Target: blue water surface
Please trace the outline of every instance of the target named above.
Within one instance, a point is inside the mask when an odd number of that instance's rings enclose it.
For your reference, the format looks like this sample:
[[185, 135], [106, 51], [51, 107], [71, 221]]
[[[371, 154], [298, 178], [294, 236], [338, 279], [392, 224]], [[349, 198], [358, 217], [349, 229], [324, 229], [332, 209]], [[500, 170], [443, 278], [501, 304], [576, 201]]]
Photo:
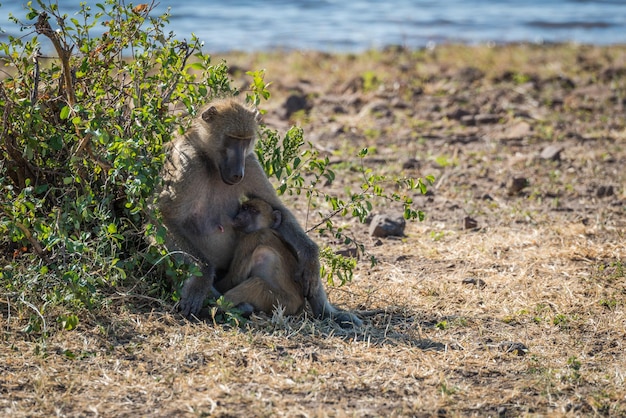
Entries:
[[[181, 39], [189, 39], [192, 32], [205, 42], [205, 49], [212, 53], [232, 50], [257, 51], [276, 49], [303, 49], [333, 52], [355, 52], [392, 45], [418, 48], [433, 44], [455, 42], [471, 44], [484, 43], [533, 42], [572, 42], [594, 44], [626, 43], [626, 0], [529, 0], [523, 1], [503, 0], [402, 0], [388, 1], [366, 0], [351, 1], [339, 0], [267, 0], [263, 1], [241, 0], [226, 1], [186, 0], [160, 0], [155, 12], [164, 12], [170, 7], [171, 16], [169, 28]], [[0, 28], [4, 29], [3, 39], [7, 34], [20, 35], [19, 27], [7, 20], [10, 13], [23, 19], [26, 13], [23, 0], [0, 1]], [[78, 1], [58, 0], [59, 9], [71, 16], [78, 10]], [[87, 5], [95, 5], [98, 1], [86, 0]]]

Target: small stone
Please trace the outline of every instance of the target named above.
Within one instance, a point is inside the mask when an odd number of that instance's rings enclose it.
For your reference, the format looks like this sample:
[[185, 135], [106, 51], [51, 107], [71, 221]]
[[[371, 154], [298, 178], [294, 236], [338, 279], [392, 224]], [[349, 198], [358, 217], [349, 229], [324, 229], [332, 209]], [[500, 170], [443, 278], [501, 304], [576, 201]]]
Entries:
[[482, 289], [482, 288], [486, 287], [486, 282], [483, 280], [479, 278], [469, 277], [462, 279], [462, 283], [466, 285], [473, 285], [478, 287]]
[[497, 123], [499, 122], [501, 118], [499, 115], [495, 114], [479, 114], [474, 117], [475, 123], [478, 124], [492, 124]]
[[474, 115], [464, 115], [460, 117], [460, 121], [463, 125], [470, 126], [474, 126], [476, 123]]
[[284, 118], [288, 119], [295, 113], [299, 111], [305, 110], [307, 111], [311, 109], [311, 106], [304, 94], [293, 94], [288, 97], [283, 105], [284, 110]]
[[478, 125], [483, 124], [493, 124], [499, 122], [501, 118], [498, 114], [477, 114], [475, 115], [469, 115], [461, 116], [460, 120], [463, 125], [470, 126]]
[[523, 343], [508, 341], [500, 343], [499, 348], [506, 353], [511, 353], [515, 354], [519, 356], [523, 356], [527, 354], [529, 350]]
[[414, 158], [411, 158], [404, 162], [402, 168], [405, 169], [419, 169], [421, 165], [420, 161]]
[[598, 198], [609, 197], [613, 195], [614, 193], [614, 189], [612, 185], [608, 185], [610, 186], [599, 186], [596, 191], [596, 195]]
[[464, 229], [468, 230], [469, 229], [476, 229], [478, 225], [478, 224], [476, 220], [468, 216], [464, 218]]
[[560, 160], [560, 155], [564, 148], [564, 146], [562, 145], [558, 145], [552, 144], [543, 149], [540, 155], [540, 159], [555, 161]]
[[531, 125], [525, 121], [521, 121], [507, 129], [500, 137], [501, 139], [506, 140], [515, 140], [522, 139], [529, 136], [532, 130]]
[[529, 185], [528, 179], [524, 177], [516, 177], [518, 178], [513, 178], [508, 187], [508, 194], [510, 195], [514, 195], [518, 194], [525, 188]]
[[[470, 115], [470, 112], [460, 108], [457, 108], [452, 111], [446, 114], [446, 117], [449, 119], [456, 120], [460, 120], [464, 117]], [[471, 117], [473, 121], [473, 116], [471, 116]]]
[[371, 236], [375, 237], [404, 236], [404, 231], [406, 224], [405, 219], [400, 215], [396, 216], [384, 215], [375, 215], [369, 227], [369, 232]]

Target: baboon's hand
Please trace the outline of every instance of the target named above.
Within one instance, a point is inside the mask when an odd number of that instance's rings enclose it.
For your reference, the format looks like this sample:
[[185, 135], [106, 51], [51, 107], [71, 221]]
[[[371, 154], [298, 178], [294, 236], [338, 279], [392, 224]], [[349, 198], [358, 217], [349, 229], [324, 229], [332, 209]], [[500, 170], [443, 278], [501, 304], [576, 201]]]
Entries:
[[185, 317], [189, 317], [192, 315], [198, 315], [202, 307], [205, 300], [212, 288], [211, 280], [207, 280], [207, 278], [203, 276], [192, 276], [185, 282], [181, 291], [181, 298], [179, 304], [179, 310]]

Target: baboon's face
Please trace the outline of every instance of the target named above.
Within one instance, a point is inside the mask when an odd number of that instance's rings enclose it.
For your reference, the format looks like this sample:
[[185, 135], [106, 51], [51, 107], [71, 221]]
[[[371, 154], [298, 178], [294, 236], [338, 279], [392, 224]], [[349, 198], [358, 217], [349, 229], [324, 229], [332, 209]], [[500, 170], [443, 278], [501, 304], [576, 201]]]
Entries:
[[229, 185], [234, 185], [239, 183], [243, 180], [245, 173], [245, 159], [249, 152], [253, 142], [252, 138], [248, 139], [243, 139], [226, 136], [223, 143], [220, 161], [218, 165], [221, 177], [223, 182]]
[[208, 125], [209, 131], [208, 145], [205, 150], [211, 158], [214, 154], [218, 158], [215, 162], [219, 169], [222, 181], [231, 186], [239, 183], [243, 180], [245, 173], [245, 160], [247, 155], [253, 152], [254, 140], [256, 134], [258, 113], [231, 101], [217, 102], [202, 112], [201, 119]]
[[277, 227], [280, 222], [276, 215], [281, 212], [273, 211], [272, 207], [264, 201], [257, 199], [251, 199], [243, 204], [233, 221], [233, 227], [246, 233], [254, 232], [260, 229]]

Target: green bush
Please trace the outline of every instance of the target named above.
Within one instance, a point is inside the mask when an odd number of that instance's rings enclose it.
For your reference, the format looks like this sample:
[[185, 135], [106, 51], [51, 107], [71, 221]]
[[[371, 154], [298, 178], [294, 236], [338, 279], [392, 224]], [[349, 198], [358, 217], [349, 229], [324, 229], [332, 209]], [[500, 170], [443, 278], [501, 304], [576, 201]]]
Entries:
[[[225, 64], [211, 64], [210, 57], [201, 52], [199, 40], [180, 41], [164, 31], [169, 15], [151, 17], [149, 9], [124, 7], [110, 0], [92, 10], [84, 4], [74, 17], [61, 14], [54, 4], [38, 3], [38, 10], [29, 8], [26, 22], [15, 21], [37, 34], [26, 41], [11, 37], [8, 43], [0, 45], [0, 51], [5, 57], [5, 75], [0, 88], [0, 105], [3, 110], [1, 146], [2, 162], [0, 169], [2, 219], [0, 226], [2, 253], [12, 257], [5, 261], [1, 275], [3, 287], [10, 297], [27, 301], [42, 315], [51, 308], [75, 310], [82, 307], [91, 308], [106, 300], [102, 295], [147, 274], [165, 249], [156, 247], [148, 248], [145, 234], [163, 243], [164, 229], [152, 221], [151, 209], [163, 159], [162, 147], [176, 128], [183, 130], [185, 126], [171, 109], [175, 106], [191, 114], [210, 97], [237, 93], [231, 88]], [[152, 272], [176, 276], [179, 266], [167, 259], [164, 268]], [[53, 46], [56, 58], [42, 58], [38, 48], [45, 42]], [[104, 21], [106, 32], [100, 36], [90, 35]]]
[[[107, 0], [92, 9], [83, 3], [73, 16], [62, 14], [55, 5], [38, 1], [36, 8], [29, 4], [25, 23], [12, 17], [24, 29], [35, 33], [30, 39], [13, 37], [0, 45], [4, 67], [0, 89], [0, 153], [0, 209], [0, 280], [7, 303], [25, 307], [26, 331], [46, 336], [50, 316], [65, 330], [77, 326], [77, 316], [109, 302], [114, 291], [134, 287], [136, 293], [161, 300], [171, 300], [174, 288], [189, 274], [197, 274], [197, 268], [179, 263], [163, 246], [165, 231], [152, 208], [163, 159], [163, 146], [177, 130], [183, 133], [190, 119], [180, 115], [194, 115], [199, 106], [214, 97], [239, 94], [229, 81], [226, 63], [212, 63], [210, 56], [202, 52], [200, 40], [181, 41], [165, 30], [169, 15], [151, 16], [151, 6], [126, 7], [113, 0]], [[320, 158], [311, 145], [305, 145], [302, 129], [292, 128], [284, 137], [262, 128], [257, 153], [268, 175], [276, 181], [278, 193], [303, 194], [322, 215], [316, 229], [326, 230], [348, 242], [352, 240], [331, 222], [335, 215], [355, 215], [363, 221], [372, 209], [371, 198], [381, 197], [403, 203], [406, 218], [424, 218], [407, 196], [394, 193], [388, 196], [380, 186], [388, 180], [363, 169], [363, 187], [343, 200], [323, 191], [321, 182], [335, 179], [327, 158]], [[327, 249], [323, 251], [326, 277], [339, 277], [342, 283], [349, 279], [355, 261], [343, 259]], [[270, 96], [261, 71], [248, 73], [253, 81], [246, 99], [256, 105]], [[399, 180], [406, 189], [426, 189], [422, 180]], [[53, 46], [56, 55], [50, 59], [39, 52], [44, 42]]]

